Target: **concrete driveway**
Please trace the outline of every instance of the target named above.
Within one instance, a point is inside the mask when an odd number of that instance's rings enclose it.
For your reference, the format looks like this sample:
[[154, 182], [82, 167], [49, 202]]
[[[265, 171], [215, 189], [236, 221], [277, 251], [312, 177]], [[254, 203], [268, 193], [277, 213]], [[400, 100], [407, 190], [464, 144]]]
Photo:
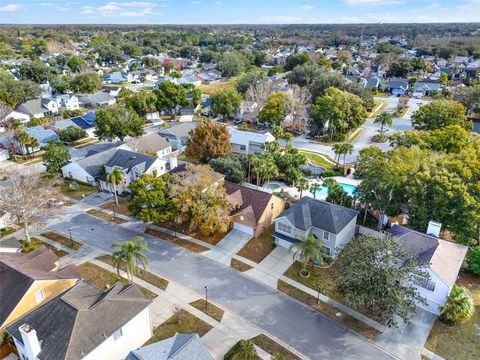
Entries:
[[94, 206], [99, 206], [105, 202], [113, 197], [115, 195], [105, 192], [100, 191], [88, 197], [83, 200], [83, 203]]
[[231, 259], [250, 239], [252, 236], [241, 231], [234, 229], [227, 234], [222, 240], [218, 242], [214, 248], [210, 250], [204, 252], [202, 255], [219, 263], [226, 266], [230, 266]]
[[399, 324], [401, 324], [399, 329], [389, 329], [375, 338], [375, 342], [381, 346], [393, 352], [405, 360], [416, 359], [421, 359], [421, 354], [436, 317], [435, 315], [420, 308], [417, 308], [418, 313], [413, 318], [411, 323], [407, 325], [398, 320]]
[[49, 227], [61, 233], [66, 233], [67, 229], [72, 229], [73, 238], [111, 253], [112, 242], [126, 240], [138, 235], [143, 235], [149, 245], [150, 270], [187, 287], [199, 294], [203, 294], [205, 285], [209, 290], [209, 297], [223, 307], [254, 324], [297, 350], [308, 358], [325, 360], [334, 359], [392, 359], [393, 357], [373, 343], [358, 336], [351, 331], [307, 306], [279, 292], [257, 282], [228, 267], [219, 264], [154, 237], [148, 236], [139, 231], [143, 228], [140, 223], [128, 223], [117, 225], [86, 214], [69, 214], [63, 219], [50, 223]]

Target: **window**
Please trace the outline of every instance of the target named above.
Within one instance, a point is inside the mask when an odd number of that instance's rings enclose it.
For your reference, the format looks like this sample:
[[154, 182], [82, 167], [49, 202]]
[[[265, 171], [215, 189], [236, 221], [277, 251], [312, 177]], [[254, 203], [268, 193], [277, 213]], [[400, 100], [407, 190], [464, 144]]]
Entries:
[[323, 239], [327, 241], [329, 240], [329, 233], [325, 231], [323, 233]]
[[121, 328], [116, 331], [115, 331], [113, 335], [114, 341], [116, 341], [122, 337], [123, 335], [122, 328]]
[[45, 299], [44, 294], [42, 289], [38, 290], [35, 294], [35, 296], [37, 303], [39, 303]]
[[246, 146], [244, 145], [240, 145], [240, 150], [246, 150]]
[[326, 255], [331, 255], [331, 249], [329, 247], [323, 246], [322, 247], [322, 253]]
[[287, 225], [282, 223], [278, 223], [278, 230], [285, 233], [291, 234], [291, 227]]
[[415, 284], [430, 291], [434, 291], [436, 283], [427, 278], [426, 277], [422, 277], [416, 276], [414, 282]]
[[271, 203], [271, 210], [275, 209], [274, 208], [274, 203]]

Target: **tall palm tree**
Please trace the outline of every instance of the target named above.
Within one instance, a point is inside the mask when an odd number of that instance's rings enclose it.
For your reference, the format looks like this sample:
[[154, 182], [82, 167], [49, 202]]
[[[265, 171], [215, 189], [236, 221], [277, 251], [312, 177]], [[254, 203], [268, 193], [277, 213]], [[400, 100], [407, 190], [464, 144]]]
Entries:
[[302, 176], [297, 180], [296, 187], [297, 189], [300, 193], [300, 199], [301, 199], [303, 195], [303, 191], [308, 189], [309, 187], [308, 181], [304, 178]]
[[315, 200], [316, 198], [316, 192], [321, 190], [322, 186], [320, 183], [317, 182], [313, 183], [310, 187], [310, 193], [311, 191], [314, 197]]
[[264, 163], [264, 159], [261, 157], [257, 155], [258, 156], [253, 157], [251, 162], [252, 170], [256, 175], [256, 185], [258, 189], [259, 185], [262, 173], [263, 172], [265, 168]]
[[302, 262], [302, 269], [299, 274], [303, 276], [308, 276], [307, 267], [308, 262], [311, 262], [313, 267], [313, 261], [316, 260], [321, 264], [323, 264], [323, 260], [321, 254], [323, 247], [322, 243], [310, 232], [304, 240], [296, 244], [291, 244], [289, 251], [295, 250], [294, 259], [298, 254]]
[[112, 171], [107, 175], [106, 180], [106, 182], [112, 186], [113, 186], [115, 198], [116, 205], [118, 206], [117, 186], [123, 184], [125, 181], [125, 176], [123, 172], [120, 168], [116, 167], [112, 169]]
[[384, 129], [388, 126], [392, 126], [393, 122], [393, 116], [390, 112], [384, 111], [378, 115], [374, 121], [374, 124], [381, 127], [380, 129], [380, 133], [383, 138], [383, 136], [385, 131]]
[[[334, 159], [334, 163], [338, 166], [340, 159], [341, 154], [342, 156], [343, 146], [342, 148], [342, 143], [337, 143], [333, 145], [332, 150], [334, 151], [335, 155]], [[338, 157], [338, 161], [337, 159]]]
[[258, 156], [256, 153], [249, 153], [246, 155], [246, 159], [248, 166], [248, 183], [250, 183], [251, 179], [251, 169], [252, 165], [255, 161]]
[[149, 261], [147, 256], [145, 254], [148, 250], [148, 246], [143, 237], [136, 236], [125, 242], [115, 242], [112, 246], [115, 250], [112, 256], [112, 264], [117, 270], [118, 275], [123, 264], [126, 266], [127, 276], [130, 283], [133, 283], [133, 276], [140, 265], [145, 269]]
[[262, 163], [261, 170], [261, 176], [265, 178], [267, 182], [269, 182], [271, 178], [276, 178], [279, 174], [278, 168], [275, 162], [275, 161], [271, 155], [267, 155]]
[[344, 176], [348, 175], [347, 174], [346, 163], [346, 155], [350, 155], [353, 151], [354, 148], [352, 144], [347, 142], [341, 144], [342, 146], [343, 162], [344, 172]]

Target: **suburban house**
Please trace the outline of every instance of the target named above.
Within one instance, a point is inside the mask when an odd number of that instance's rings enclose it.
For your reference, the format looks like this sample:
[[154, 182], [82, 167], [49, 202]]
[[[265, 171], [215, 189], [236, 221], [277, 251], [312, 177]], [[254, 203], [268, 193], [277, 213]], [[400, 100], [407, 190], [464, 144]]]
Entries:
[[81, 277], [80, 273], [75, 265], [71, 264], [59, 269], [58, 258], [53, 251], [45, 247], [41, 247], [29, 253], [7, 252], [0, 252], [0, 333], [9, 324], [26, 314], [36, 307], [72, 287]]
[[161, 130], [159, 133], [160, 136], [166, 139], [171, 146], [173, 150], [183, 151], [185, 147], [187, 141], [190, 137], [190, 131], [194, 130], [198, 123], [196, 122], [180, 122], [173, 124], [167, 128]]
[[398, 238], [405, 247], [408, 252], [415, 254], [418, 262], [423, 265], [427, 265], [426, 269], [429, 274], [429, 278], [418, 278], [415, 282], [418, 291], [428, 302], [427, 306], [419, 305], [424, 309], [437, 315], [440, 313], [439, 308], [445, 304], [452, 288], [456, 281], [463, 262], [468, 250], [467, 246], [462, 245], [440, 239], [433, 235], [429, 235], [395, 224], [391, 226], [390, 234]]
[[131, 351], [125, 359], [126, 360], [214, 360], [208, 352], [205, 346], [197, 333], [187, 334], [181, 334], [177, 333], [172, 337]]
[[135, 79], [134, 75], [128, 72], [124, 72], [116, 71], [106, 75], [105, 80], [105, 82], [109, 83], [118, 84], [126, 82], [131, 83]]
[[49, 124], [48, 127], [58, 133], [58, 132], [66, 129], [72, 126], [78, 128], [80, 127], [76, 124], [70, 119], [64, 119], [66, 120], [61, 120], [55, 121]]
[[231, 127], [228, 129], [231, 139], [230, 139], [232, 146], [232, 152], [240, 154], [257, 153], [264, 153], [265, 143], [275, 141], [275, 137], [270, 133], [268, 132], [264, 134], [247, 131], [238, 130], [238, 129]]
[[170, 144], [162, 137], [158, 133], [153, 133], [142, 137], [133, 138], [122, 145], [119, 148], [133, 151], [145, 154], [158, 156], [157, 157], [163, 159], [167, 162], [167, 171], [174, 169], [177, 165], [177, 152], [172, 152], [172, 148]]
[[293, 244], [299, 243], [311, 233], [324, 244], [324, 254], [335, 258], [341, 250], [343, 246], [350, 242], [355, 235], [356, 227], [356, 223], [358, 212], [352, 209], [308, 197], [303, 197], [300, 201], [281, 213], [275, 220], [275, 231], [274, 235], [276, 244], [288, 249]]
[[[34, 126], [25, 128], [25, 133], [34, 138], [38, 141], [39, 145], [38, 147], [28, 149], [30, 153], [35, 152], [46, 146], [51, 141], [59, 140], [59, 137], [55, 131], [49, 128], [44, 128], [41, 126]], [[16, 139], [12, 139], [8, 136], [4, 135], [0, 140], [0, 144], [6, 148], [10, 148], [8, 143], [9, 141], [14, 145], [13, 147], [17, 153], [22, 155], [28, 152], [24, 145], [21, 145]]]
[[258, 103], [250, 101], [245, 101], [245, 100], [241, 102], [241, 103], [235, 114], [235, 119], [238, 119], [247, 122], [251, 122], [252, 124], [255, 120], [258, 114], [259, 110]]
[[[21, 245], [19, 241], [14, 237], [6, 237], [0, 239], [0, 253], [17, 253], [21, 252]], [[0, 227], [3, 227], [1, 223], [2, 221], [0, 218]]]
[[20, 121], [20, 123], [24, 125], [29, 122], [31, 118], [30, 115], [14, 110], [13, 110], [6, 114], [6, 115], [4, 119], [6, 120], [9, 119], [14, 119]]
[[33, 118], [40, 118], [52, 115], [57, 114], [59, 109], [56, 101], [49, 99], [33, 99], [29, 100], [18, 106], [16, 110], [21, 113], [25, 114]]
[[420, 98], [422, 97], [436, 94], [440, 89], [440, 85], [439, 83], [427, 82], [417, 82], [413, 84], [414, 88], [414, 91], [412, 95], [413, 97]]
[[230, 182], [224, 180], [224, 186], [229, 202], [233, 205], [233, 210], [231, 214], [234, 224], [234, 228], [241, 231], [256, 237], [260, 235], [263, 231], [273, 223], [275, 219], [285, 208], [285, 202], [279, 197], [273, 195], [272, 193], [244, 186]]
[[99, 186], [101, 190], [110, 192], [114, 191], [112, 187], [106, 180], [108, 175], [113, 169], [117, 168], [121, 169], [124, 174], [125, 180], [123, 184], [117, 186], [117, 193], [121, 193], [127, 191], [129, 184], [135, 181], [144, 173], [151, 174], [155, 173], [159, 176], [163, 175], [166, 171], [166, 161], [155, 156], [135, 152], [123, 149], [117, 149], [109, 160], [104, 164], [104, 172], [99, 179]]
[[69, 179], [75, 180], [79, 182], [97, 186], [99, 186], [98, 178], [103, 175], [105, 163], [110, 159], [117, 150], [115, 147], [101, 152], [95, 153], [78, 160], [70, 162], [61, 168], [62, 176]]
[[388, 80], [385, 84], [386, 89], [393, 95], [396, 96], [402, 96], [406, 94], [408, 90], [409, 85], [407, 80], [403, 79], [390, 79], [392, 80]]
[[98, 92], [93, 94], [79, 95], [79, 102], [81, 106], [89, 108], [93, 108], [99, 106], [110, 106], [115, 104], [117, 99], [113, 96], [107, 93], [102, 92]]
[[79, 100], [77, 96], [73, 95], [66, 94], [62, 94], [60, 95], [56, 95], [54, 99], [57, 103], [58, 108], [60, 108], [68, 110], [77, 110], [80, 108], [79, 104]]
[[119, 283], [104, 292], [86, 281], [81, 280], [76, 285], [18, 319], [7, 327], [6, 331], [11, 335], [22, 360], [79, 359], [89, 360], [104, 359], [118, 360], [124, 359], [132, 348], [137, 348], [147, 341], [152, 335], [152, 326], [149, 308], [151, 301], [145, 297], [139, 288], [132, 284], [124, 285]]

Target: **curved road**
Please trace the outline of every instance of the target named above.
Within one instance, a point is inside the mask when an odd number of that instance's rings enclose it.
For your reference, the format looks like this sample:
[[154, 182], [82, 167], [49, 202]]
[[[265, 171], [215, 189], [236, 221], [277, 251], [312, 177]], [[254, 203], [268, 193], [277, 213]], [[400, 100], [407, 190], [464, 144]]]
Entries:
[[209, 298], [281, 340], [309, 358], [326, 360], [331, 359], [371, 360], [392, 359], [394, 358], [372, 343], [360, 337], [309, 307], [294, 300], [266, 286], [260, 284], [232, 269], [219, 264], [154, 237], [143, 234], [144, 224], [139, 222], [122, 224], [120, 226], [77, 211], [66, 215], [62, 220], [52, 221], [49, 226], [53, 230], [66, 234], [68, 229], [72, 229], [72, 234], [75, 239], [110, 253], [113, 242], [132, 238], [137, 235], [143, 235], [149, 245], [150, 270], [164, 276], [189, 288], [200, 294], [204, 294], [204, 287], [208, 286]]

